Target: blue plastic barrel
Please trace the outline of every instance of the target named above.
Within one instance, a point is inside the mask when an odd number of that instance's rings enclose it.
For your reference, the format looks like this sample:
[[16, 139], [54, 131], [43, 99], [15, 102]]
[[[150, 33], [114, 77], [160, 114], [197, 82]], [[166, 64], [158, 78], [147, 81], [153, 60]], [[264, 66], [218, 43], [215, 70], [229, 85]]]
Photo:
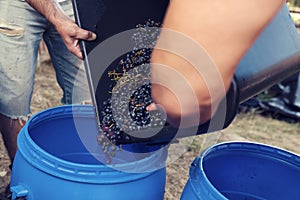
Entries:
[[227, 199], [232, 200], [281, 200], [285, 199], [292, 200], [300, 200], [300, 157], [288, 151], [267, 145], [257, 143], [245, 142], [227, 142], [212, 146], [206, 150], [192, 162], [190, 169], [189, 178], [182, 194], [181, 200], [223, 200]]
[[11, 190], [13, 193], [13, 200], [17, 197], [24, 197], [28, 200], [66, 200], [70, 199], [75, 200], [139, 200], [144, 199], [154, 200], [164, 199], [165, 180], [166, 174], [165, 162], [167, 157], [167, 150], [164, 148], [148, 153], [137, 154], [129, 152], [125, 150], [116, 153], [116, 156], [112, 158], [113, 163], [106, 165], [103, 151], [96, 138], [98, 133], [92, 106], [87, 106], [79, 105], [77, 106], [62, 106], [45, 110], [33, 116], [21, 131], [18, 138], [18, 150], [13, 165], [11, 180]]

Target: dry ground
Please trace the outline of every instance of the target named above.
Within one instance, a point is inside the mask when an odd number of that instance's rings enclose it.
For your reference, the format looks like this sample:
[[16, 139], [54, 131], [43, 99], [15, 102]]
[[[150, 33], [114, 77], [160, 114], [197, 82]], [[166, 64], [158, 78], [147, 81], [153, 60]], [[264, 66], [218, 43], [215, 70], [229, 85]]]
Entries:
[[[227, 129], [220, 132], [194, 137], [193, 145], [189, 145], [188, 151], [182, 154], [178, 159], [167, 166], [167, 180], [165, 196], [165, 200], [175, 200], [179, 199], [185, 184], [188, 178], [188, 173], [189, 167], [192, 161], [205, 147], [210, 146], [218, 142], [238, 140], [241, 141], [252, 141], [264, 143], [277, 146], [291, 151], [300, 155], [300, 123], [291, 124], [286, 122], [273, 119], [269, 117], [264, 117], [254, 112], [251, 112], [246, 114], [239, 114], [233, 122]], [[61, 92], [56, 83], [52, 67], [49, 63], [45, 63], [38, 68], [35, 81], [36, 83], [32, 103], [32, 111], [35, 113], [46, 108], [52, 107], [60, 104], [59, 100], [61, 95]], [[0, 192], [4, 190], [10, 179], [9, 162], [2, 140], [0, 140]], [[5, 200], [5, 198], [0, 196], [0, 200]]]

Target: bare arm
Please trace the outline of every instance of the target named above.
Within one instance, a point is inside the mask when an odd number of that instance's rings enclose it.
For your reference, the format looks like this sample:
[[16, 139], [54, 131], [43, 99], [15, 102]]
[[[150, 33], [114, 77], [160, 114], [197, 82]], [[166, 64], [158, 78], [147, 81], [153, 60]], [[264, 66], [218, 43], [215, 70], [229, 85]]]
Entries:
[[[253, 0], [249, 1], [233, 0], [219, 0], [215, 1], [207, 0], [171, 0], [163, 23], [163, 27], [184, 35], [206, 51], [206, 54], [196, 55], [200, 52], [188, 42], [181, 41], [178, 37], [174, 36], [167, 31], [163, 30], [157, 44], [157, 48], [153, 51], [151, 62], [152, 95], [156, 103], [161, 105], [165, 109], [168, 116], [168, 121], [175, 126], [179, 126], [180, 120], [184, 121], [183, 126], [188, 126], [201, 124], [209, 120], [215, 112], [218, 105], [226, 93], [229, 87], [238, 63], [243, 56], [251, 46], [263, 29], [272, 19], [277, 12], [286, 0]], [[171, 52], [166, 49], [182, 48], [183, 56]], [[218, 73], [206, 73], [213, 66]], [[210, 59], [214, 65], [210, 65]], [[206, 68], [205, 64], [210, 66]], [[200, 114], [200, 118], [196, 116]]]
[[78, 42], [79, 39], [86, 40], [94, 40], [96, 37], [96, 35], [90, 31], [84, 30], [80, 28], [67, 16], [64, 13], [60, 7], [56, 0], [26, 0], [29, 4], [44, 16], [46, 17], [49, 22], [53, 24], [56, 29], [61, 36], [64, 41], [64, 42], [69, 50], [78, 57], [82, 59], [82, 55], [81, 52]]

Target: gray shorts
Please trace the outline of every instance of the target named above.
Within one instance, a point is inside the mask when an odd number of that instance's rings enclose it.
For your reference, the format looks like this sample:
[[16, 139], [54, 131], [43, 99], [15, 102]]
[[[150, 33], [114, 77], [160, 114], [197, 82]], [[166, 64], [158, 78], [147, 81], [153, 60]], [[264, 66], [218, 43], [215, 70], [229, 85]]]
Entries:
[[[68, 51], [61, 38], [52, 25], [42, 16], [25, 2], [25, 0], [0, 0], [0, 113], [12, 118], [16, 118], [30, 114], [30, 103], [33, 90], [34, 76], [36, 67], [38, 48], [42, 37], [47, 45], [56, 74], [57, 80], [63, 91], [62, 104], [78, 103], [90, 99], [90, 94], [88, 88], [87, 80], [82, 61]], [[68, 0], [69, 6], [64, 6], [70, 8], [72, 2]]]

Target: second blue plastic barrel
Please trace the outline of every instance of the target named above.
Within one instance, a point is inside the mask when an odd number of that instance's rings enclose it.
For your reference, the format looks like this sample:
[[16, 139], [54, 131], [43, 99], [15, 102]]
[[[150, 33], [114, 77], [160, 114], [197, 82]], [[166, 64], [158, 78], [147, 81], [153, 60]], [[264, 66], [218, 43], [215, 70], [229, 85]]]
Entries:
[[215, 145], [209, 148], [193, 161], [190, 168], [189, 178], [181, 197], [181, 200], [271, 200], [284, 200], [282, 199], [295, 200], [300, 199], [300, 157], [290, 152], [274, 147], [257, 143], [243, 142], [229, 142]]

